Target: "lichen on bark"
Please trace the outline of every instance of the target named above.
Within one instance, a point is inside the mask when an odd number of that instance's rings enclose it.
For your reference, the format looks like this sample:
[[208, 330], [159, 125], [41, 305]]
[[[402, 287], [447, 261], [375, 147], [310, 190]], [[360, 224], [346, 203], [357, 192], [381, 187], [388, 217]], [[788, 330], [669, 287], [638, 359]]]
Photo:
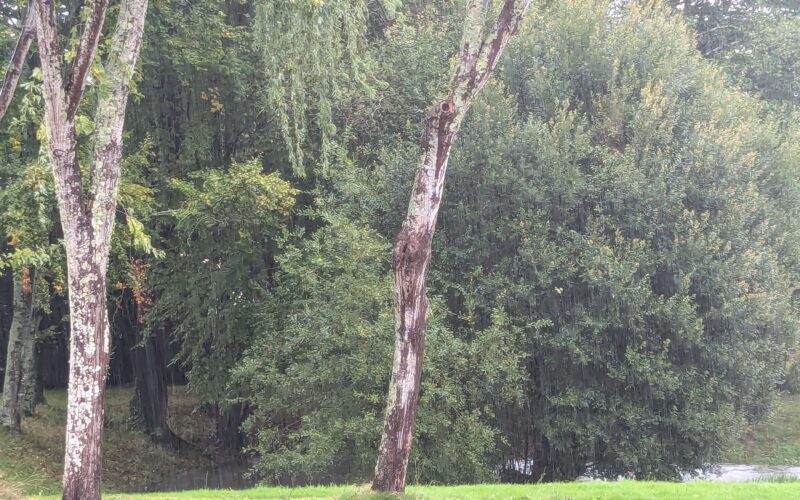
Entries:
[[432, 242], [443, 192], [447, 166], [451, 149], [457, 137], [464, 116], [491, 75], [509, 38], [516, 30], [530, 4], [530, 0], [505, 0], [492, 33], [487, 36], [484, 31], [490, 0], [468, 0], [462, 41], [448, 96], [432, 106], [426, 118], [415, 184], [411, 194], [407, 216], [396, 239], [393, 255], [393, 272], [395, 292], [395, 351], [384, 426], [372, 488], [379, 491], [404, 492], [413, 435], [423, 358], [428, 309], [425, 287]]

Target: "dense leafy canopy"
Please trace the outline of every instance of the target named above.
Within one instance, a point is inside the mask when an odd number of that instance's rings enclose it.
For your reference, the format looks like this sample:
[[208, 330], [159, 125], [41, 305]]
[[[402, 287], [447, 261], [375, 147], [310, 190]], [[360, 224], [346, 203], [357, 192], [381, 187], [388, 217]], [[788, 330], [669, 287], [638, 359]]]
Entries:
[[[605, 1], [538, 2], [463, 127], [450, 166], [429, 284], [432, 308], [410, 481], [442, 483], [571, 479], [589, 470], [600, 475], [669, 478], [708, 464], [751, 423], [766, 416], [795, 359], [800, 267], [800, 131], [797, 118], [800, 101], [800, 16], [793, 2]], [[426, 107], [438, 96], [456, 50], [463, 18], [462, 2], [332, 0], [230, 2], [159, 0], [150, 9], [145, 43], [127, 123], [125, 172], [120, 194], [109, 291], [117, 308], [146, 296], [145, 330], [170, 332], [175, 361], [202, 405], [218, 422], [220, 437], [254, 457], [258, 474], [267, 481], [363, 481], [372, 474], [392, 356], [391, 241], [404, 215]], [[1, 131], [3, 159], [0, 169], [0, 266], [35, 266], [55, 296], [63, 292], [63, 265], [51, 182], [42, 150], [40, 76], [29, 70]], [[91, 131], [92, 116], [78, 114], [82, 130]]]

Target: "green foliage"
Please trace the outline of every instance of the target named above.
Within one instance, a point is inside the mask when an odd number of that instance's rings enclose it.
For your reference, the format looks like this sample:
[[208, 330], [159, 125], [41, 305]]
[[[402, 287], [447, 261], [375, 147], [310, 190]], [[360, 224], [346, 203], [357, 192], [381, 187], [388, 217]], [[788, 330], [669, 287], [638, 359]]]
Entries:
[[[782, 380], [798, 317], [791, 299], [800, 268], [796, 133], [788, 114], [741, 92], [696, 50], [696, 35], [677, 11], [636, 1], [610, 12], [605, 1], [540, 4], [510, 48], [499, 81], [491, 84], [472, 111], [452, 158], [429, 284], [433, 306], [410, 480], [448, 482], [495, 480], [498, 464], [505, 480], [569, 479], [583, 472], [588, 461], [600, 474], [667, 478], [712, 461], [748, 424], [765, 416]], [[175, 218], [165, 226], [167, 258], [157, 266], [156, 316], [173, 325], [193, 386], [209, 404], [241, 403], [247, 410], [248, 448], [259, 456], [258, 472], [268, 479], [291, 476], [295, 481], [369, 478], [380, 431], [392, 342], [389, 242], [405, 212], [425, 110], [440, 89], [457, 42], [461, 11], [448, 2], [407, 2], [382, 11], [374, 2], [259, 2], [251, 26], [248, 8], [222, 7], [225, 17], [192, 11], [187, 27], [158, 27], [157, 39], [186, 52], [165, 57], [151, 52], [144, 72], [163, 71], [195, 89], [187, 93], [152, 89], [144, 98], [162, 124], [157, 149], [163, 168], [181, 177], [164, 198]], [[251, 161], [246, 171], [234, 160], [246, 151], [265, 151], [261, 165], [292, 166], [303, 192], [290, 195], [298, 204], [288, 220], [279, 203], [259, 207], [252, 189], [268, 192], [260, 164]], [[237, 44], [255, 43], [224, 61], [190, 48], [216, 42], [229, 26], [237, 26]], [[268, 96], [270, 123], [243, 105], [255, 94]], [[302, 179], [305, 149], [328, 166]], [[533, 459], [531, 476], [514, 475], [510, 463]], [[170, 110], [175, 102], [187, 102], [187, 112]]]
[[780, 465], [800, 463], [800, 431], [798, 415], [800, 415], [800, 398], [795, 394], [782, 396], [773, 415], [764, 421], [749, 427], [738, 445], [727, 451], [723, 459], [729, 463], [749, 463], [773, 465]]
[[181, 200], [177, 207], [170, 212], [174, 220], [175, 235], [165, 247], [168, 256], [153, 271], [152, 283], [160, 298], [153, 307], [152, 319], [173, 324], [175, 337], [182, 343], [180, 358], [189, 371], [190, 380], [204, 401], [224, 402], [228, 373], [251, 341], [254, 317], [271, 273], [270, 264], [278, 244], [288, 236], [287, 218], [299, 193], [276, 173], [263, 174], [257, 160], [233, 165], [228, 169], [213, 169], [192, 174], [188, 180], [173, 180], [169, 183]]
[[[454, 325], [487, 324], [496, 308], [503, 308], [510, 324], [522, 330], [527, 378], [524, 403], [509, 407], [498, 425], [510, 446], [500, 444], [498, 461], [533, 459], [531, 480], [573, 478], [590, 462], [600, 474], [668, 478], [715, 460], [746, 423], [762, 416], [773, 401], [798, 320], [790, 299], [797, 282], [797, 268], [774, 243], [796, 236], [798, 227], [781, 213], [798, 209], [791, 193], [775, 193], [767, 179], [794, 173], [777, 160], [783, 139], [759, 113], [758, 102], [725, 85], [720, 73], [694, 53], [692, 36], [680, 19], [661, 8], [631, 5], [616, 18], [609, 18], [605, 2], [563, 2], [539, 11], [512, 48], [503, 73], [510, 97], [490, 88], [472, 113], [455, 150], [435, 254], [436, 287], [454, 306]], [[463, 293], [463, 283], [475, 279], [478, 297]]]
[[[245, 426], [260, 457], [258, 469], [267, 479], [276, 480], [287, 475], [295, 480], [367, 480], [374, 466], [374, 454], [382, 430], [385, 392], [391, 367], [393, 319], [392, 296], [387, 266], [388, 246], [386, 240], [367, 229], [334, 215], [323, 217], [325, 225], [308, 238], [288, 246], [278, 259], [274, 285], [266, 299], [256, 339], [235, 371], [236, 388], [253, 411]], [[477, 333], [473, 342], [454, 336], [437, 318], [443, 317], [440, 303], [435, 302], [426, 345], [426, 365], [416, 433], [418, 438], [411, 464], [414, 481], [461, 482], [469, 480], [492, 480], [491, 469], [486, 466], [486, 458], [493, 447], [496, 431], [485, 422], [492, 417], [492, 411], [478, 402], [504, 387], [517, 372], [517, 360], [513, 353], [514, 336], [503, 328], [502, 312], [496, 325]]]
[[695, 29], [698, 47], [705, 56], [719, 62], [743, 89], [759, 94], [767, 101], [780, 105], [797, 105], [800, 101], [800, 81], [798, 77], [798, 48], [800, 40], [800, 5], [791, 0], [744, 0], [736, 2], [686, 2], [682, 0], [670, 0], [673, 5], [679, 6]]
[[[457, 483], [500, 480], [573, 479], [590, 462], [599, 474], [667, 478], [717, 460], [729, 442], [768, 413], [779, 386], [793, 387], [797, 369], [786, 361], [796, 350], [800, 266], [800, 131], [797, 107], [798, 15], [793, 2], [780, 1], [703, 2], [571, 1], [537, 3], [503, 58], [500, 72], [471, 111], [451, 159], [428, 286], [432, 307], [410, 482]], [[153, 287], [148, 320], [170, 330], [192, 388], [205, 408], [239, 404], [247, 418], [243, 430], [264, 478], [368, 480], [380, 434], [394, 339], [389, 245], [404, 216], [419, 151], [419, 136], [428, 107], [446, 83], [463, 20], [462, 1], [316, 0], [242, 2], [161, 0], [153, 3], [129, 117], [109, 280], [114, 295], [133, 287]], [[0, 265], [33, 266], [43, 281], [63, 288], [62, 253], [48, 164], [41, 157], [41, 74], [26, 73], [0, 136], [5, 160], [0, 167]], [[84, 160], [94, 119], [82, 109], [76, 120]], [[529, 475], [516, 474], [510, 464], [534, 460]], [[97, 85], [89, 84], [87, 102], [96, 96]]]
[[48, 311], [51, 292], [59, 294], [66, 288], [65, 256], [62, 245], [54, 236], [57, 229], [57, 211], [49, 165], [36, 159], [26, 164], [23, 158], [10, 154], [6, 166], [7, 170], [0, 174], [0, 237], [4, 240], [0, 248], [0, 272], [6, 270], [14, 272], [18, 278], [33, 279], [27, 284], [36, 292], [34, 296], [37, 308]]

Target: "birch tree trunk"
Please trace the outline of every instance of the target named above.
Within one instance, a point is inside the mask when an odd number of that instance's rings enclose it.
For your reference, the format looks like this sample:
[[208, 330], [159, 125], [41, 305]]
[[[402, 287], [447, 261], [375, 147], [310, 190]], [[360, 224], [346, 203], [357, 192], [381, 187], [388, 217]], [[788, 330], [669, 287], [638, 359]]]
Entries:
[[[55, 0], [33, 0], [29, 14], [35, 27], [42, 72], [48, 152], [54, 179], [67, 256], [70, 320], [70, 357], [63, 499], [94, 499], [100, 497], [103, 426], [103, 399], [109, 360], [110, 338], [106, 301], [106, 275], [109, 249], [114, 220], [122, 150], [122, 131], [130, 82], [141, 45], [147, 0], [122, 0], [117, 20], [99, 84], [91, 158], [86, 173], [78, 165], [75, 117], [85, 84], [86, 75], [94, 60], [107, 8], [107, 0], [91, 0], [83, 7], [88, 10], [73, 61], [68, 72], [62, 71], [63, 51], [59, 43]], [[4, 85], [3, 91], [14, 88], [15, 81]], [[14, 62], [21, 48], [11, 57]], [[3, 98], [10, 101], [11, 95], [5, 94]]]
[[483, 32], [490, 0], [468, 0], [463, 35], [456, 68], [452, 77], [449, 95], [431, 107], [427, 116], [421, 146], [422, 152], [406, 218], [395, 242], [392, 264], [395, 294], [395, 346], [392, 377], [390, 382], [385, 420], [372, 489], [377, 491], [404, 492], [418, 400], [427, 322], [428, 304], [426, 293], [426, 278], [431, 255], [431, 246], [442, 197], [446, 170], [451, 148], [456, 139], [463, 119], [496, 66], [509, 38], [517, 29], [530, 4], [530, 0], [505, 0], [491, 34]]
[[14, 278], [14, 306], [13, 317], [9, 337], [6, 364], [6, 373], [3, 386], [2, 406], [0, 406], [0, 424], [12, 430], [20, 430], [21, 415], [31, 413], [36, 403], [36, 390], [37, 384], [35, 363], [36, 335], [40, 318], [35, 309], [35, 302], [32, 290], [17, 277]]

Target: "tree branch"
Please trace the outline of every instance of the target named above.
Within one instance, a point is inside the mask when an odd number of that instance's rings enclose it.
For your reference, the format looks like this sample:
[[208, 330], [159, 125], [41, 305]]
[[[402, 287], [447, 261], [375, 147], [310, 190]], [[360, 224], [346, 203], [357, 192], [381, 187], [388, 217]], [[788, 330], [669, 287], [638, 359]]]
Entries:
[[65, 95], [63, 84], [61, 59], [62, 51], [59, 42], [54, 0], [33, 0], [32, 4], [37, 25], [37, 42], [43, 78], [43, 91], [48, 148], [55, 183], [61, 221], [66, 236], [74, 236], [76, 227], [86, 215], [82, 192], [82, 176], [76, 157], [76, 138], [74, 121], [67, 117]]
[[29, 7], [16, 45], [11, 57], [0, 91], [0, 120], [3, 118], [10, 104], [16, 89], [19, 77], [23, 68], [26, 57], [35, 35], [36, 26], [36, 22], [33, 9]]
[[108, 4], [108, 0], [92, 0], [87, 21], [83, 28], [80, 41], [76, 51], [76, 55], [72, 66], [71, 77], [66, 87], [68, 104], [67, 111], [69, 119], [74, 117], [84, 89], [86, 77], [91, 66], [95, 55], [103, 25]]
[[120, 10], [105, 63], [104, 77], [100, 83], [100, 94], [95, 115], [95, 127], [90, 185], [89, 207], [100, 244], [107, 246], [110, 242], [113, 226], [120, 171], [120, 163], [122, 152], [122, 135], [126, 106], [130, 90], [130, 84], [135, 68], [138, 54], [141, 48], [148, 0], [123, 0], [120, 6]]
[[63, 117], [62, 113], [65, 104], [61, 66], [62, 51], [59, 42], [55, 11], [53, 0], [33, 0], [32, 5], [34, 15], [36, 19], [37, 40], [44, 82], [45, 103], [51, 102], [51, 107], [56, 112], [51, 115], [55, 120]]
[[[499, 61], [499, 57], [511, 36], [516, 32], [526, 12], [531, 4], [531, 0], [505, 0], [492, 34], [488, 37], [483, 36], [483, 22], [489, 4], [484, 0], [470, 0], [468, 6], [467, 23], [480, 24], [474, 28], [476, 33], [468, 37], [466, 28], [461, 50], [459, 67], [453, 79], [453, 87], [460, 98], [467, 102], [471, 101], [485, 85]], [[476, 40], [480, 40], [480, 45], [476, 44]]]

